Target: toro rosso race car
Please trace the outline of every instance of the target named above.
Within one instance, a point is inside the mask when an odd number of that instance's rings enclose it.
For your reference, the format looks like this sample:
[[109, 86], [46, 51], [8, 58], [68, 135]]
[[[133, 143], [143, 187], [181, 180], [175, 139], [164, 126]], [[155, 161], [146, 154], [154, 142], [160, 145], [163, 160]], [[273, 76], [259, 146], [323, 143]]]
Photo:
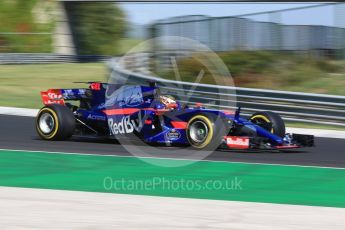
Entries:
[[[284, 122], [278, 114], [268, 111], [255, 113], [248, 119], [240, 116], [240, 108], [235, 111], [224, 111], [204, 108], [201, 104], [190, 106], [184, 105], [177, 101], [171, 96], [162, 94], [156, 84], [151, 82], [147, 86], [135, 85], [121, 85], [96, 82], [88, 82], [90, 87], [82, 89], [50, 89], [40, 93], [45, 106], [39, 111], [36, 120], [36, 131], [43, 140], [64, 140], [69, 138], [73, 135], [94, 136], [119, 139], [124, 138], [137, 138], [146, 143], [151, 144], [186, 145], [198, 149], [213, 149], [217, 148], [238, 149], [287, 149], [303, 147], [310, 147], [314, 145], [314, 139], [313, 135], [286, 134]], [[65, 101], [79, 101], [78, 106], [70, 103]]]

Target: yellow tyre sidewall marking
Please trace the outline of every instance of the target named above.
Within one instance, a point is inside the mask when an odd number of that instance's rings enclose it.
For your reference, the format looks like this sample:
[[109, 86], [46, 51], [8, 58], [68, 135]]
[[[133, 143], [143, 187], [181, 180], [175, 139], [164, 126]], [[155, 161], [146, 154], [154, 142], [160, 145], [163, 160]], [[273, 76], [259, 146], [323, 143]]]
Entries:
[[[262, 119], [268, 123], [272, 123], [271, 122], [266, 116], [262, 115], [256, 115], [250, 118], [252, 119], [249, 120], [254, 120], [256, 118]], [[274, 131], [273, 127], [272, 127], [270, 132], [273, 133], [274, 133]]]
[[[198, 116], [195, 116], [188, 122], [187, 127], [188, 129], [190, 125], [194, 120], [199, 119], [205, 122], [209, 129], [209, 134], [204, 142], [200, 145], [193, 145], [193, 147], [198, 148], [203, 148], [208, 145], [211, 141], [213, 136], [213, 132], [214, 132], [212, 123], [206, 116], [200, 115], [196, 115]], [[188, 134], [187, 136], [189, 136]]]
[[40, 110], [38, 115], [37, 118], [38, 119], [42, 113], [46, 111], [50, 113], [53, 116], [55, 124], [54, 131], [50, 134], [48, 135], [43, 133], [40, 129], [39, 125], [39, 121], [36, 122], [37, 129], [40, 134], [46, 139], [51, 139], [55, 136], [58, 131], [59, 127], [58, 118], [54, 110], [53, 110], [49, 108], [44, 108]]

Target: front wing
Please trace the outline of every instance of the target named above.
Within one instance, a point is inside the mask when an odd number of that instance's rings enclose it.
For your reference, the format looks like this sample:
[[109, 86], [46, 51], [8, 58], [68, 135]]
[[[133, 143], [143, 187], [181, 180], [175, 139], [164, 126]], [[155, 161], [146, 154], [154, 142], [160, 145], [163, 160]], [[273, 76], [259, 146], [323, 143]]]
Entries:
[[264, 137], [260, 137], [238, 136], [225, 136], [221, 145], [220, 148], [227, 149], [253, 149], [274, 150], [293, 149], [307, 147], [314, 147], [314, 135], [294, 134], [289, 134], [289, 141], [282, 144], [277, 145], [270, 143], [269, 139]]

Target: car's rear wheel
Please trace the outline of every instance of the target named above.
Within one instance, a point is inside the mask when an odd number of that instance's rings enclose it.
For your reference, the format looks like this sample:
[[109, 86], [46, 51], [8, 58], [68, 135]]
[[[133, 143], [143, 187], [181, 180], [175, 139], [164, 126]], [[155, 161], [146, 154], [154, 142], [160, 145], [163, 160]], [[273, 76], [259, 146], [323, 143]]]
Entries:
[[73, 135], [75, 128], [75, 119], [73, 114], [71, 110], [65, 106], [60, 105], [56, 104], [52, 104], [44, 107], [40, 110], [36, 118], [36, 130], [38, 134], [42, 139], [47, 140], [64, 140], [69, 138]]
[[222, 121], [213, 116], [205, 114], [199, 114], [201, 115], [196, 115], [191, 118], [188, 123], [186, 131], [187, 137], [189, 143], [192, 147], [197, 149], [214, 150], [220, 145], [222, 140], [226, 133], [224, 125], [221, 125]]
[[285, 135], [285, 124], [282, 118], [277, 114], [273, 112], [269, 111], [265, 111], [263, 112], [258, 112], [254, 114], [250, 117], [250, 121], [253, 123], [258, 125], [262, 127], [268, 131], [280, 137], [284, 137]]

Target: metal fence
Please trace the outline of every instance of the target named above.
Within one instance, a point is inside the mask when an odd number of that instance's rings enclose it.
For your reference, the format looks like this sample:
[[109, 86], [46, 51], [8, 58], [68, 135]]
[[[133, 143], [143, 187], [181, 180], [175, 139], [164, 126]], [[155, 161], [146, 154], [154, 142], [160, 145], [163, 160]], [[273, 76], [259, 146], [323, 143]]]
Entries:
[[[110, 67], [112, 70], [112, 76], [117, 81], [135, 84], [147, 84], [148, 81], [156, 81], [160, 87], [163, 93], [169, 94], [177, 97], [182, 102], [193, 106], [197, 102], [203, 103], [206, 107], [222, 109], [226, 110], [241, 107], [244, 115], [249, 116], [257, 111], [269, 110], [278, 113], [287, 121], [330, 125], [345, 126], [345, 96], [314, 94], [302, 93], [282, 91], [246, 88], [218, 86], [205, 84], [198, 84], [174, 81], [158, 78], [140, 73], [135, 73], [126, 69], [115, 60], [110, 61]], [[222, 106], [222, 100], [228, 100], [233, 97], [233, 102], [235, 106]]]
[[37, 64], [58, 63], [62, 63], [85, 62], [92, 62], [105, 61], [109, 59], [110, 58], [109, 56], [93, 55], [64, 55], [45, 53], [7, 53], [1, 54], [0, 52], [0, 64]]
[[272, 50], [295, 51], [318, 51], [317, 54], [326, 55], [330, 55], [341, 58], [345, 57], [345, 4], [324, 4], [276, 11], [225, 17], [211, 17], [199, 15], [176, 17], [159, 21], [152, 25], [152, 37], [169, 36], [179, 36], [189, 38], [201, 42], [215, 51], [250, 50]]

